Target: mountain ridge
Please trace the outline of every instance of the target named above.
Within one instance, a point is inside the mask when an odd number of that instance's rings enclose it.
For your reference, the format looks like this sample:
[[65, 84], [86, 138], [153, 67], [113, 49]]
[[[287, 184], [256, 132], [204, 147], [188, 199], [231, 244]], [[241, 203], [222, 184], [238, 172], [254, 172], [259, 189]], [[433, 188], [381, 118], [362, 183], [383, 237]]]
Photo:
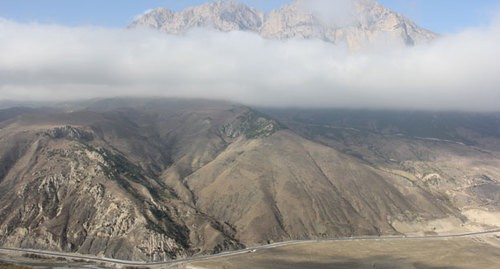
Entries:
[[242, 3], [230, 1], [219, 1], [206, 3], [202, 5], [188, 8], [178, 12], [163, 8], [154, 9], [138, 17], [130, 24], [128, 28], [145, 27], [157, 29], [170, 34], [182, 34], [193, 28], [209, 28], [224, 32], [235, 31], [243, 31], [255, 33], [265, 38], [282, 40], [287, 39], [318, 39], [335, 44], [345, 44], [352, 49], [361, 48], [376, 43], [396, 44], [410, 46], [427, 43], [437, 38], [436, 34], [419, 27], [415, 23], [403, 16], [386, 8], [379, 3], [369, 0], [351, 0], [340, 6], [338, 11], [334, 5], [328, 5], [324, 8], [317, 6], [315, 1], [297, 0], [267, 13], [250, 7]]

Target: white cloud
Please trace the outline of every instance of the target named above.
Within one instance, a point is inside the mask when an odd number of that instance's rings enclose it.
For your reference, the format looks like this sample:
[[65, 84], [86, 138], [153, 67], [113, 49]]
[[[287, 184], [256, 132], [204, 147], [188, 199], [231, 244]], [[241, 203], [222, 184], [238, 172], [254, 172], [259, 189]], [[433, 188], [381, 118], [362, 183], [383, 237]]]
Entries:
[[333, 25], [339, 27], [343, 27], [348, 26], [354, 24], [357, 20], [356, 10], [355, 10], [353, 0], [302, 0], [297, 2], [306, 10], [312, 13], [317, 17], [324, 23], [328, 25]]
[[442, 38], [431, 45], [354, 53], [321, 41], [276, 41], [263, 39], [253, 34], [239, 32], [225, 33], [194, 31], [183, 37], [173, 36], [153, 31], [79, 27], [75, 28], [54, 25], [22, 24], [0, 20], [0, 99], [62, 100], [66, 99], [123, 96], [158, 96], [227, 99], [252, 105], [293, 106], [318, 106], [429, 109], [500, 110], [500, 53], [500, 23], [495, 22], [487, 28], [467, 30], [459, 34]]

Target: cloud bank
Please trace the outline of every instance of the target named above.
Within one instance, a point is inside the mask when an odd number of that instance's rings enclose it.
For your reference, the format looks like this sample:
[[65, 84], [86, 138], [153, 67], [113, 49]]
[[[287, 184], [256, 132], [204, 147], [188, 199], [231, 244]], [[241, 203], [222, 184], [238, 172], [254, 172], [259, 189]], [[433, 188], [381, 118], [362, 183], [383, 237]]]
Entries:
[[242, 32], [220, 33], [195, 30], [183, 37], [167, 35], [156, 31], [111, 29], [84, 27], [66, 27], [54, 25], [23, 24], [2, 20], [0, 26], [0, 99], [39, 100], [63, 100], [85, 98], [124, 96], [192, 97], [230, 100], [251, 105], [276, 106], [375, 108], [402, 109], [474, 110], [481, 111], [500, 110], [500, 23], [497, 19], [489, 27], [468, 30], [456, 35], [444, 37], [429, 45], [410, 48], [390, 48], [359, 52], [355, 52], [317, 40], [299, 41], [276, 41], [263, 39], [256, 35]]

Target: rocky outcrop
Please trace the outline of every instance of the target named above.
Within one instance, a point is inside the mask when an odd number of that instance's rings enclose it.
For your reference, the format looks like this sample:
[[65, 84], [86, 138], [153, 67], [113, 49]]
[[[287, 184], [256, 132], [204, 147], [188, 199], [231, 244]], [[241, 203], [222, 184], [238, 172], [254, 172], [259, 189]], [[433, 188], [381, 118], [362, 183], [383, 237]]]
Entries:
[[234, 121], [225, 124], [220, 127], [220, 132], [222, 136], [229, 138], [236, 138], [243, 135], [247, 138], [267, 137], [271, 135], [277, 131], [283, 128], [283, 126], [273, 119], [271, 119], [255, 111], [252, 110], [238, 117]]
[[91, 141], [93, 139], [93, 135], [91, 132], [70, 126], [63, 126], [59, 127], [56, 127], [52, 129], [46, 130], [44, 134], [52, 138], [57, 139], [65, 138], [73, 140]]

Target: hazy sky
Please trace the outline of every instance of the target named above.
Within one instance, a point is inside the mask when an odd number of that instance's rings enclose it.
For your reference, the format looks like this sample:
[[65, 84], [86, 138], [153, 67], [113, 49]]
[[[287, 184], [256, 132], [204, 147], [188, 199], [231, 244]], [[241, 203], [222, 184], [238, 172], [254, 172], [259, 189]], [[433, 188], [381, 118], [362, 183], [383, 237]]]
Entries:
[[393, 108], [478, 110], [483, 111], [500, 110], [500, 52], [500, 16], [492, 14], [484, 25], [464, 29], [456, 33], [444, 36], [430, 44], [410, 48], [388, 47], [356, 52], [318, 40], [288, 41], [265, 40], [254, 34], [240, 32], [217, 33], [198, 30], [181, 37], [144, 29], [130, 30], [112, 27], [78, 26], [0, 20], [0, 99], [62, 100], [76, 98], [127, 96], [166, 96], [228, 99], [252, 105]]

